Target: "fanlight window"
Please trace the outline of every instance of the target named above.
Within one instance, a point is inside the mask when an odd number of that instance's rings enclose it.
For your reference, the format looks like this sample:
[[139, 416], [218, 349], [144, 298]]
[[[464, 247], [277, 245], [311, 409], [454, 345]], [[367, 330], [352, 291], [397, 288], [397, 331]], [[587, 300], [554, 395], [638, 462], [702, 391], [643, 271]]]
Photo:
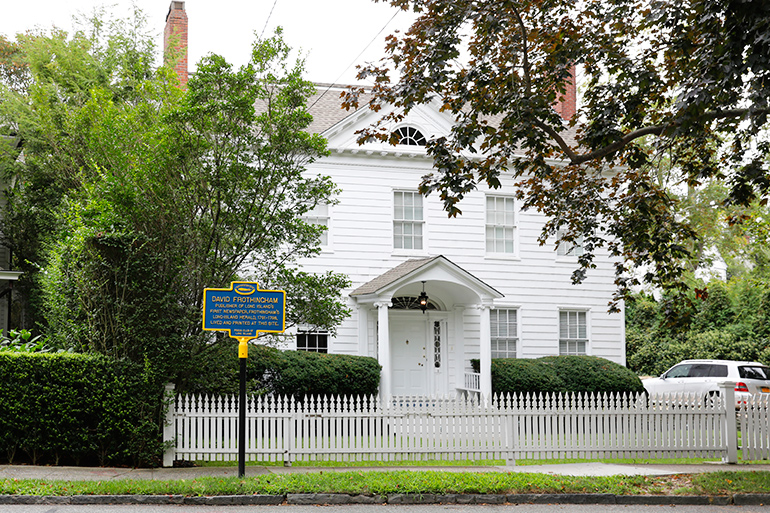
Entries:
[[422, 133], [416, 128], [408, 126], [404, 126], [396, 129], [393, 133], [398, 145], [422, 146], [426, 146], [426, 139]]
[[[394, 297], [391, 301], [392, 304], [391, 309], [408, 310], [421, 310], [418, 296], [403, 296], [401, 297]], [[427, 310], [439, 310], [438, 306], [429, 298]]]

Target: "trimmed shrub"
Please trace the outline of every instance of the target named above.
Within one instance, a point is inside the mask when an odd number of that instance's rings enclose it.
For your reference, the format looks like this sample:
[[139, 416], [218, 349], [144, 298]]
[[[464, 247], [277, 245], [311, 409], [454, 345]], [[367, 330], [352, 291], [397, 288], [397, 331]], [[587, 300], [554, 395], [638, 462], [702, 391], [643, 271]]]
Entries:
[[532, 359], [519, 359], [508, 358], [504, 359], [492, 359], [491, 364], [492, 390], [494, 394], [515, 394], [533, 392], [541, 392], [546, 393], [562, 391], [564, 384], [552, 366], [544, 365], [541, 361]]
[[261, 382], [265, 392], [296, 397], [301, 400], [304, 396], [360, 396], [377, 395], [381, 368], [376, 359], [369, 357], [287, 350], [283, 351], [265, 346], [258, 346], [250, 349], [249, 368], [249, 376], [252, 380]]
[[103, 356], [63, 353], [57, 354], [0, 352], [0, 404], [3, 410], [0, 421], [0, 454], [10, 463], [23, 456], [33, 464], [54, 463], [148, 466], [158, 466], [162, 452], [160, 422], [163, 400], [163, 387], [152, 370], [126, 361], [118, 361]]
[[543, 363], [552, 367], [563, 383], [563, 392], [616, 393], [643, 393], [644, 388], [639, 377], [624, 366], [603, 358], [592, 356], [566, 356], [551, 356], [538, 359]]
[[[276, 349], [265, 345], [250, 345], [247, 366], [247, 394], [264, 394], [287, 395], [301, 399], [306, 395], [324, 395], [328, 396], [347, 395], [377, 395], [381, 368], [376, 359], [369, 357]], [[210, 354], [205, 367], [189, 382], [187, 387], [177, 391], [197, 394], [232, 395], [239, 393], [239, 360], [237, 356], [237, 343], [224, 342], [220, 348]]]
[[[492, 359], [491, 366], [492, 390], [495, 394], [557, 393], [640, 393], [645, 390], [638, 376], [623, 366], [602, 358], [591, 356], [550, 356], [537, 359]], [[476, 359], [471, 361], [474, 370], [478, 372], [480, 362]]]

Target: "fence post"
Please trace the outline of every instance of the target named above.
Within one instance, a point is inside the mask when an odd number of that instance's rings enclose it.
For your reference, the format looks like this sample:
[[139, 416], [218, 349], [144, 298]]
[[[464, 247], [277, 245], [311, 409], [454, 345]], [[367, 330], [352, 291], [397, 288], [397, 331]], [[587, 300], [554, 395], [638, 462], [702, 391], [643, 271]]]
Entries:
[[722, 458], [722, 463], [737, 464], [737, 459], [738, 442], [737, 433], [737, 424], [735, 410], [735, 391], [734, 393], [735, 382], [726, 381], [718, 384], [725, 411], [725, 419], [724, 423], [727, 446], [727, 456]]
[[175, 385], [172, 383], [165, 384], [163, 400], [166, 410], [163, 429], [163, 444], [164, 448], [163, 461], [163, 467], [171, 467], [175, 458], [176, 452], [175, 419]]

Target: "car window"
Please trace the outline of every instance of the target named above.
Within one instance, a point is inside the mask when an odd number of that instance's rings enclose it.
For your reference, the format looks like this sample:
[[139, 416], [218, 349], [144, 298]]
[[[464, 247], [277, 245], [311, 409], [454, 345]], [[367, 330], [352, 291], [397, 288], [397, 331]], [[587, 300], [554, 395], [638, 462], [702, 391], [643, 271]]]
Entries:
[[678, 365], [670, 369], [665, 375], [666, 378], [676, 378], [687, 377], [690, 370], [691, 364], [681, 364], [683, 365]]
[[727, 365], [720, 365], [716, 364], [714, 365], [710, 365], [709, 377], [727, 377], [728, 373], [728, 369]]
[[747, 379], [753, 379], [766, 380], [770, 379], [770, 368], [762, 366], [739, 366], [739, 377]]
[[697, 378], [698, 377], [708, 377], [712, 366], [709, 364], [693, 364], [690, 369], [687, 377]]

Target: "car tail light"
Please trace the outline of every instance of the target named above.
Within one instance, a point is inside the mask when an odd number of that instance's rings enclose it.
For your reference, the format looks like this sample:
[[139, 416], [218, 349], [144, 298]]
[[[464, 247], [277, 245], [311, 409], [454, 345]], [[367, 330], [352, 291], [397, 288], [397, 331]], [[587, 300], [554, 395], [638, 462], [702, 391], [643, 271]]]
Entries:
[[742, 382], [737, 382], [735, 386], [735, 392], [749, 392], [749, 390], [746, 384]]

